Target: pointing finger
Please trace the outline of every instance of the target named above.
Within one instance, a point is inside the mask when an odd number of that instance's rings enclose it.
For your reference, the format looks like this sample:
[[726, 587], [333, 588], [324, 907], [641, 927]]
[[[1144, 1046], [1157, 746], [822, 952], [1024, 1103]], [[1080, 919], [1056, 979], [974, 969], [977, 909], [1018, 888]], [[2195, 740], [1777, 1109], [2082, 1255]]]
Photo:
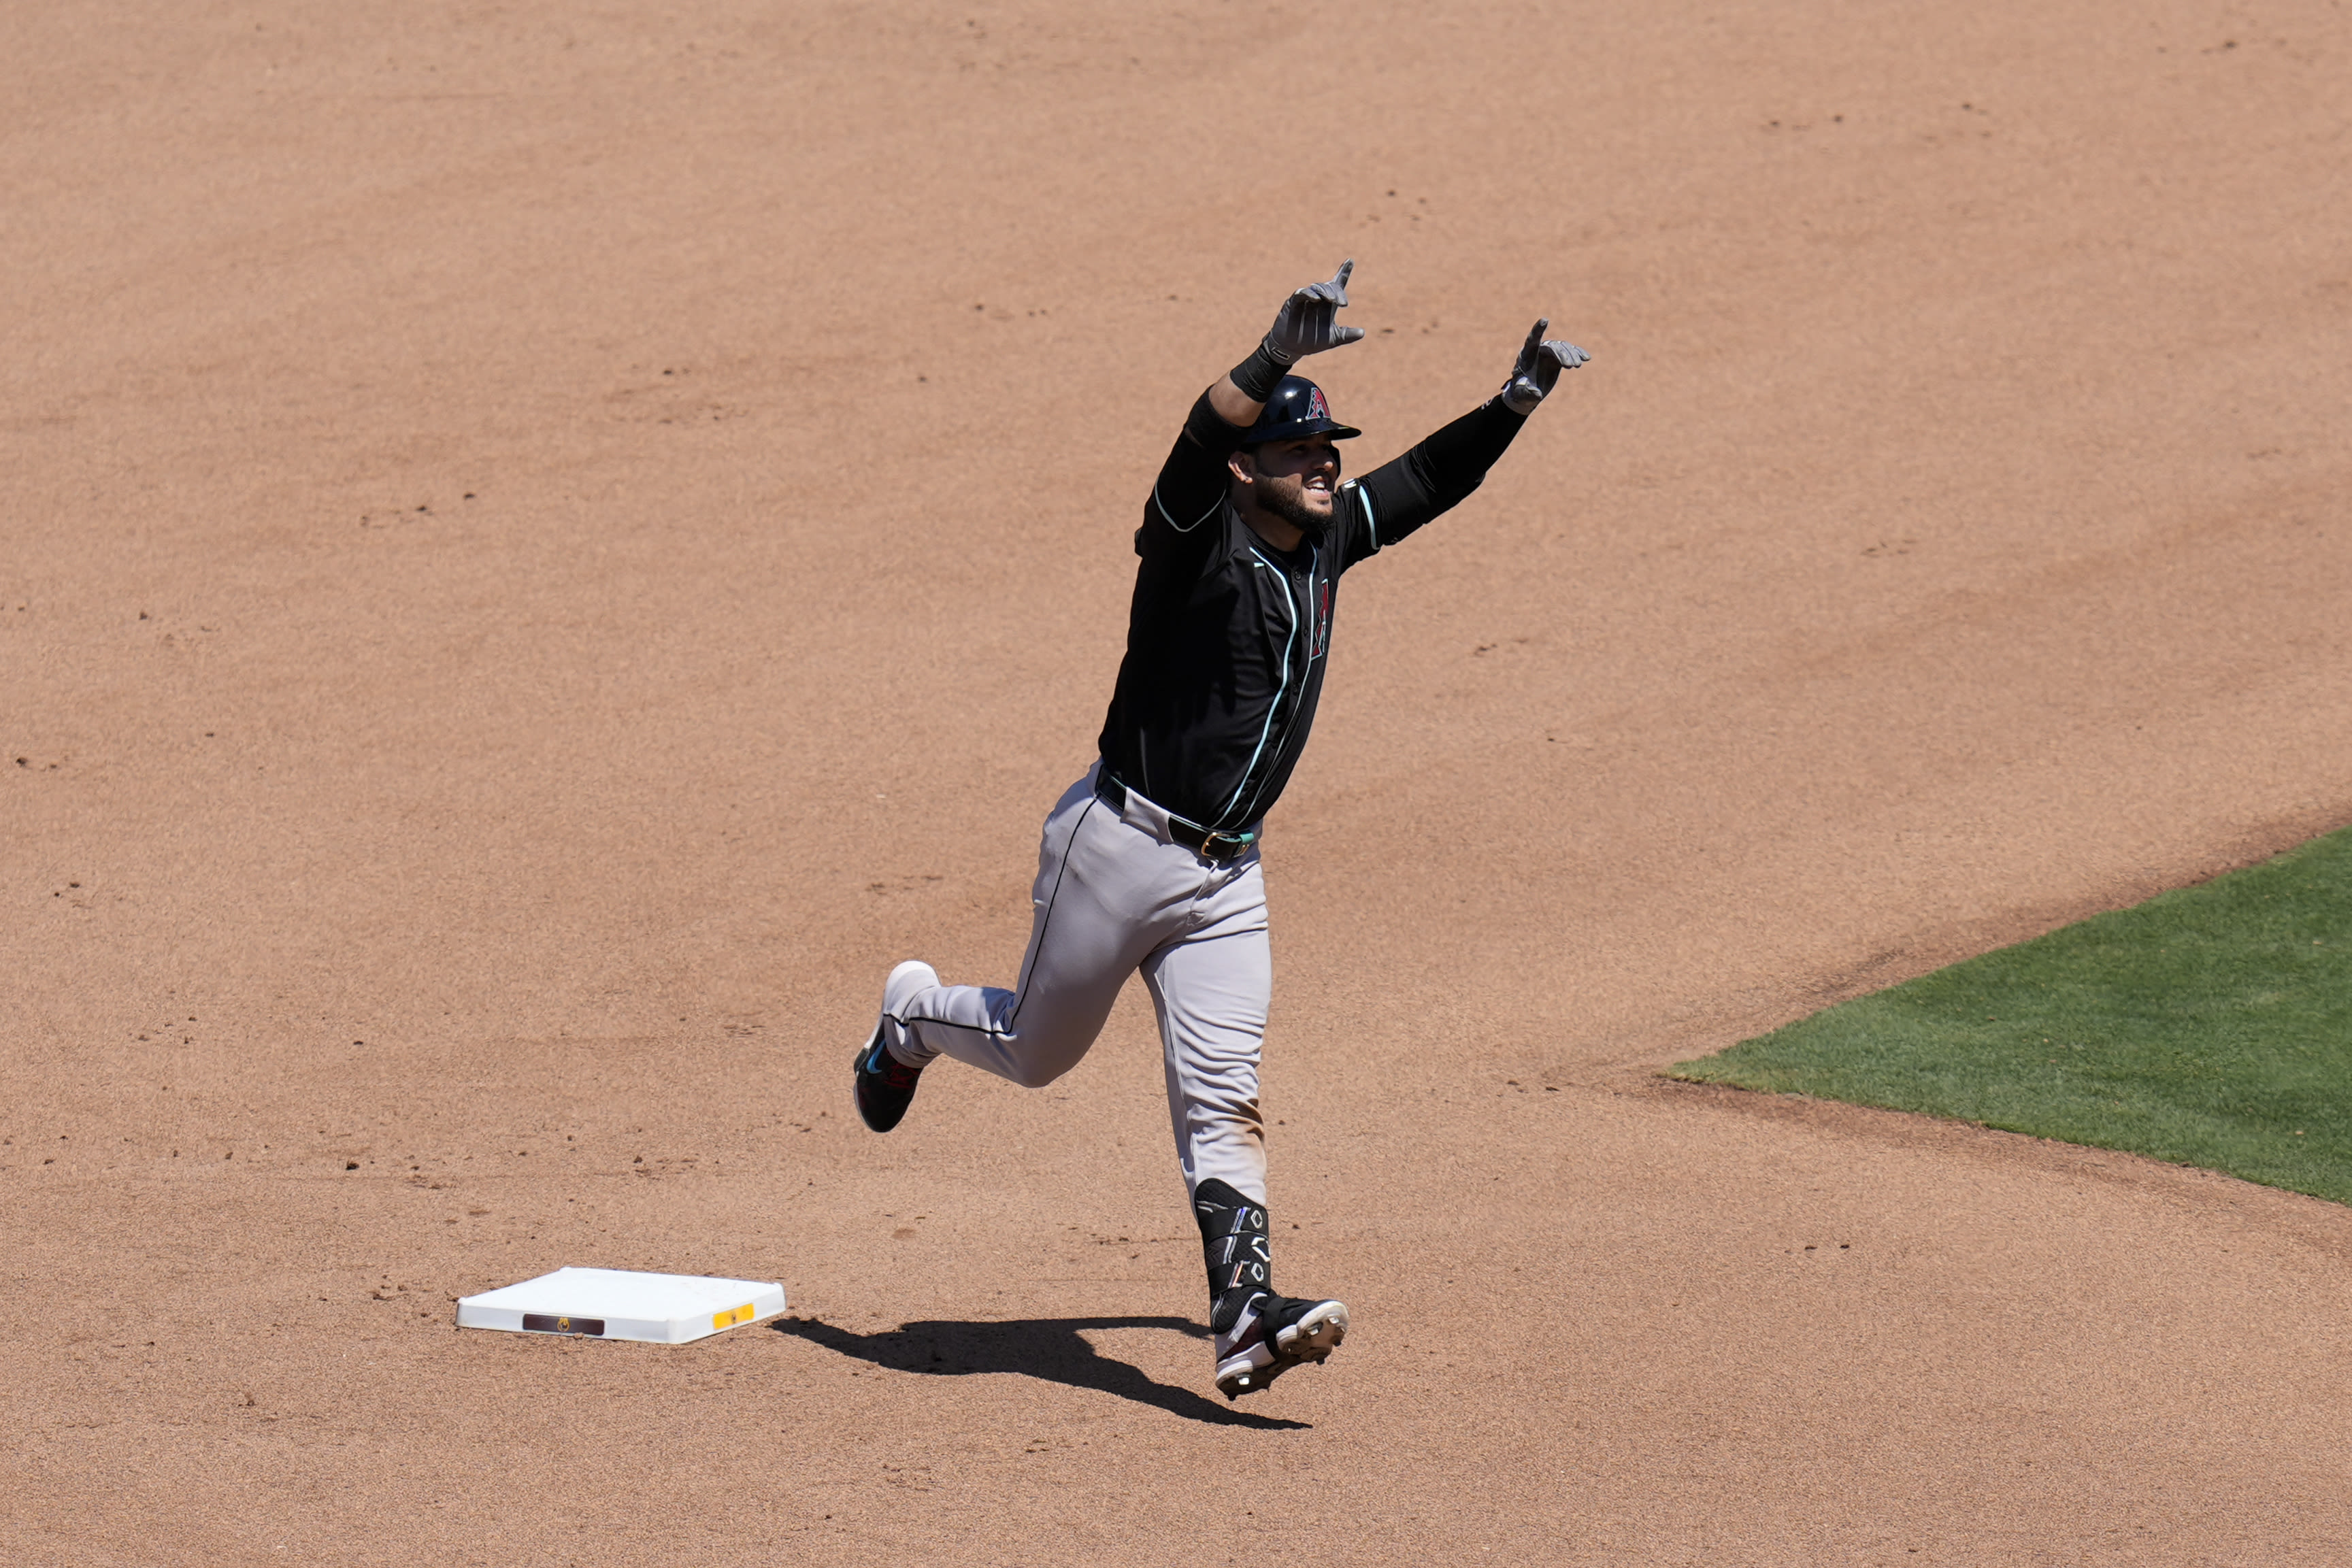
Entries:
[[1344, 260], [1332, 280], [1332, 284], [1339, 290], [1343, 304], [1345, 289], [1351, 276], [1354, 263], [1351, 257]]

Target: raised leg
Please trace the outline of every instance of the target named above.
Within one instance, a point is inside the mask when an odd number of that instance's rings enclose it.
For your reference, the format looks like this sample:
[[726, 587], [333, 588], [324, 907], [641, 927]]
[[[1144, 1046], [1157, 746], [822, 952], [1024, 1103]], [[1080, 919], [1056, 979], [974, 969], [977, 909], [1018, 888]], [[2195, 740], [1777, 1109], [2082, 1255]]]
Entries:
[[883, 1031], [892, 1057], [918, 1070], [941, 1053], [1026, 1087], [1043, 1087], [1073, 1068], [1097, 1039], [1123, 984], [1148, 955], [1182, 924], [1207, 874], [1189, 851], [1157, 841], [1123, 821], [1093, 795], [1090, 774], [1065, 793], [1045, 822], [1033, 897], [1033, 932], [1016, 988], [929, 985], [895, 1002], [884, 1016]]

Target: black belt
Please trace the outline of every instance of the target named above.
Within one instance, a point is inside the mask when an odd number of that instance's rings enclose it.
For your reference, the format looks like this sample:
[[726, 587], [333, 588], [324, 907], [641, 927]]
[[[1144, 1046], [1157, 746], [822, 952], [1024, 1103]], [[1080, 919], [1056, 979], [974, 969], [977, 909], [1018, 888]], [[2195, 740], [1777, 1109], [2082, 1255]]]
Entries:
[[[1254, 846], [1257, 835], [1254, 832], [1230, 833], [1209, 831], [1163, 810], [1170, 838], [1213, 862], [1223, 864], [1235, 861]], [[1098, 769], [1095, 786], [1095, 795], [1114, 810], [1124, 812], [1129, 790], [1106, 771]]]

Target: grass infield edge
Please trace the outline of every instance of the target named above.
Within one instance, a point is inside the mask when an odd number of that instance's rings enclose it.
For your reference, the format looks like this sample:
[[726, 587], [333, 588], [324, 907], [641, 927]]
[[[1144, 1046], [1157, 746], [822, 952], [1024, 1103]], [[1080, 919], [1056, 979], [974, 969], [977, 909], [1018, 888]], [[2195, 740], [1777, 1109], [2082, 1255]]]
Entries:
[[1910, 1112], [2213, 1170], [2344, 1204], [2352, 1204], [2352, 829], [2338, 830], [2249, 867], [2073, 924], [1840, 1005], [1664, 1071], [1668, 1078]]

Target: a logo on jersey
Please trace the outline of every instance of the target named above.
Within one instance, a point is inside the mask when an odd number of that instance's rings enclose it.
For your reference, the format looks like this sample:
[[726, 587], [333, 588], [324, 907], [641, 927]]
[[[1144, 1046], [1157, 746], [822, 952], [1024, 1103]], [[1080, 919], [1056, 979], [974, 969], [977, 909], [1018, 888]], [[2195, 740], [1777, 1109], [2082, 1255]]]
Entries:
[[1318, 386], [1310, 390], [1309, 402], [1307, 413], [1309, 419], [1329, 420], [1330, 414], [1325, 395]]
[[1322, 656], [1327, 652], [1331, 617], [1332, 585], [1328, 578], [1318, 583], [1318, 610], [1310, 639], [1310, 658]]

